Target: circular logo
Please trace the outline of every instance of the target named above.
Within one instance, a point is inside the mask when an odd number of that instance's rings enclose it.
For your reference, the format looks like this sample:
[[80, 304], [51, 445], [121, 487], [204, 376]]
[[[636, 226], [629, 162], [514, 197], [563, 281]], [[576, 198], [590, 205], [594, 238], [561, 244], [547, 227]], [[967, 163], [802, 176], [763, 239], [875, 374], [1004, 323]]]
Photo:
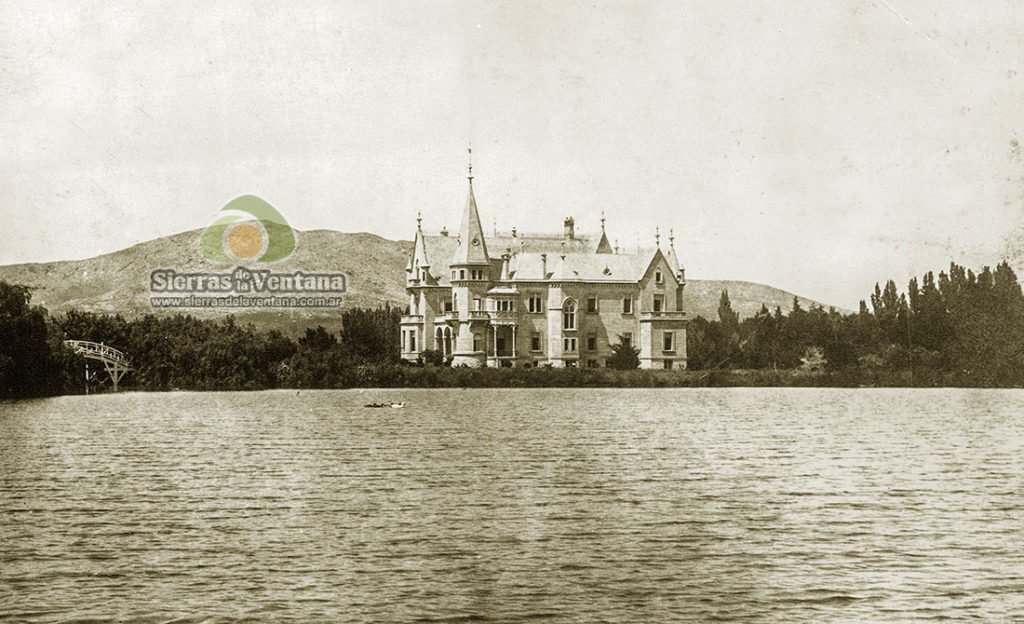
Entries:
[[204, 231], [200, 241], [200, 249], [205, 257], [215, 262], [251, 262], [268, 263], [284, 259], [291, 255], [297, 244], [297, 234], [278, 211], [265, 201], [255, 196], [245, 195], [234, 199], [221, 209], [220, 216]]
[[263, 229], [253, 222], [243, 222], [231, 225], [225, 232], [224, 250], [228, 255], [238, 260], [251, 260], [261, 256], [267, 245], [268, 239]]

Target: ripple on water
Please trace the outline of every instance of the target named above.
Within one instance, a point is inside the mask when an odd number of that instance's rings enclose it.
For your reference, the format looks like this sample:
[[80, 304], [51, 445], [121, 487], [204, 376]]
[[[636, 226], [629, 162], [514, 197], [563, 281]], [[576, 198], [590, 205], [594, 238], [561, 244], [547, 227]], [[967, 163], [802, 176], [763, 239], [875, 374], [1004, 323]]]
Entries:
[[[0, 403], [0, 622], [231, 622], [392, 621], [441, 622], [869, 621], [1024, 620], [1024, 395], [1017, 391], [908, 390], [695, 389], [691, 390], [478, 390], [126, 394]], [[407, 400], [407, 409], [382, 412], [361, 406], [391, 399]]]

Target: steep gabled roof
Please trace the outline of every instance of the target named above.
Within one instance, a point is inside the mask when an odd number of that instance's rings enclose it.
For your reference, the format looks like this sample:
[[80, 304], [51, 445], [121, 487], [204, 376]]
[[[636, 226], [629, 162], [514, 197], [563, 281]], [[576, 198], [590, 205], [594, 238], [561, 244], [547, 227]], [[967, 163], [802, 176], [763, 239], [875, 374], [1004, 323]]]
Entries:
[[547, 254], [547, 275], [543, 275], [544, 261], [540, 253], [525, 253], [514, 256], [510, 262], [509, 272], [512, 282], [549, 280], [556, 281], [621, 282], [636, 282], [642, 277], [648, 264], [645, 257], [629, 254], [567, 254], [563, 257], [556, 254]]

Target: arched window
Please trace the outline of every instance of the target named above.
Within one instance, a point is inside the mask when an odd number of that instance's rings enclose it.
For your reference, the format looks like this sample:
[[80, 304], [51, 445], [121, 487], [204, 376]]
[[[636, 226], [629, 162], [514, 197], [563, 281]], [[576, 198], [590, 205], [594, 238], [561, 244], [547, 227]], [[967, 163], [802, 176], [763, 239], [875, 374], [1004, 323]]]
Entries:
[[568, 299], [563, 306], [563, 329], [570, 330], [576, 330], [576, 313], [577, 309], [575, 303], [572, 299]]
[[435, 350], [439, 351], [443, 354], [445, 353], [444, 344], [444, 337], [442, 328], [438, 327], [436, 330], [435, 343]]

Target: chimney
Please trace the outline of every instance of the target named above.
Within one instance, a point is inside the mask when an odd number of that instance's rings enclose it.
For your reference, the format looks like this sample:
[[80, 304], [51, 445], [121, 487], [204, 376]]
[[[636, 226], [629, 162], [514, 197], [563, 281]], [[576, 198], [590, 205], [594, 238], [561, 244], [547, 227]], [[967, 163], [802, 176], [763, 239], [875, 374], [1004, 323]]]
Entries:
[[573, 241], [574, 237], [574, 220], [572, 216], [565, 218], [564, 223], [564, 237]]
[[517, 237], [517, 228], [515, 227], [513, 227], [511, 231], [513, 239]]
[[542, 266], [542, 275], [541, 279], [546, 279], [547, 273], [547, 256], [546, 252], [541, 254]]
[[443, 237], [447, 237], [449, 236], [449, 232], [447, 228], [445, 227], [440, 231], [440, 235]]

